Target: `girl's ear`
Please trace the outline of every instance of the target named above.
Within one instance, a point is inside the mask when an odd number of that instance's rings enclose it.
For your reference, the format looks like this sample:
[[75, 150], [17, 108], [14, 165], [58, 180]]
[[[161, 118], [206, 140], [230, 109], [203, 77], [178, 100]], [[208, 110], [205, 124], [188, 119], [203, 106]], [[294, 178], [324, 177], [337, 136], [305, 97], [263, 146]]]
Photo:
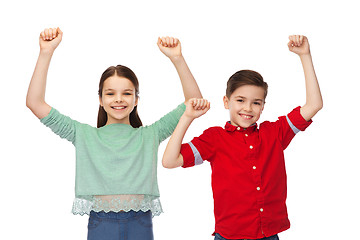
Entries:
[[135, 104], [136, 107], [138, 104], [139, 97], [136, 97]]
[[229, 100], [226, 95], [225, 97], [224, 95], [223, 100], [225, 109], [229, 109]]
[[99, 96], [99, 100], [100, 106], [103, 106], [103, 104], [101, 96]]

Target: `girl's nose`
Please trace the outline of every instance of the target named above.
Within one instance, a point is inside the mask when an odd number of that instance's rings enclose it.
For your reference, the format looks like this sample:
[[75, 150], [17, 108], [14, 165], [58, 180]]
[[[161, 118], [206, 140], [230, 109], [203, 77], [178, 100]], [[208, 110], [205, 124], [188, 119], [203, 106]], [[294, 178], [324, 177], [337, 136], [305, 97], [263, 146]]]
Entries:
[[116, 95], [115, 100], [115, 102], [121, 102], [122, 100], [122, 99], [121, 95]]

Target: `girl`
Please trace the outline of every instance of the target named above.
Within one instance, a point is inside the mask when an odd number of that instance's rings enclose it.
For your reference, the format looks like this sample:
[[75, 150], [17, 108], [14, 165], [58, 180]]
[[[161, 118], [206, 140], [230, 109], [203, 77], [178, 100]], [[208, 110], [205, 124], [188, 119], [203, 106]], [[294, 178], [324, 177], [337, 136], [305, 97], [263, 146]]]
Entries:
[[[50, 29], [42, 31], [39, 38], [40, 48], [40, 54], [29, 86], [26, 103], [29, 109], [40, 119], [42, 123], [51, 128], [53, 132], [73, 143], [76, 148], [76, 169], [75, 198], [72, 211], [75, 214], [89, 214], [88, 239], [153, 239], [152, 222], [152, 216], [158, 215], [162, 212], [157, 181], [157, 153], [159, 144], [172, 133], [185, 109], [185, 105], [181, 104], [175, 109], [156, 122], [149, 126], [143, 127], [137, 111], [139, 85], [136, 75], [128, 68], [121, 65], [110, 67], [102, 74], [99, 85], [99, 99], [100, 103], [97, 128], [76, 121], [60, 113], [45, 102], [45, 91], [47, 74], [50, 61], [55, 50], [62, 40], [63, 32], [58, 28]], [[182, 84], [185, 100], [195, 97], [201, 99], [201, 93], [181, 53], [180, 43], [176, 38], [158, 38], [158, 47], [173, 63], [178, 72]]]

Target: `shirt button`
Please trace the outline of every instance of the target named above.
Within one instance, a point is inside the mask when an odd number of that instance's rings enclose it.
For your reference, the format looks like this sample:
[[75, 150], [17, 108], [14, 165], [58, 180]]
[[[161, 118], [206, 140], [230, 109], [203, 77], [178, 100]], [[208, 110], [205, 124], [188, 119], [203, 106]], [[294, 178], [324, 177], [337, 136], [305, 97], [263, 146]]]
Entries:
[[260, 187], [257, 187], [258, 192], [260, 189]]
[[249, 148], [252, 149], [253, 149], [253, 146], [251, 144]]
[[248, 134], [245, 134], [246, 137], [248, 137]]
[[240, 130], [242, 128], [238, 127], [237, 126], [237, 130]]
[[263, 208], [260, 208], [260, 212], [263, 212]]
[[254, 171], [256, 168], [256, 166], [253, 166]]

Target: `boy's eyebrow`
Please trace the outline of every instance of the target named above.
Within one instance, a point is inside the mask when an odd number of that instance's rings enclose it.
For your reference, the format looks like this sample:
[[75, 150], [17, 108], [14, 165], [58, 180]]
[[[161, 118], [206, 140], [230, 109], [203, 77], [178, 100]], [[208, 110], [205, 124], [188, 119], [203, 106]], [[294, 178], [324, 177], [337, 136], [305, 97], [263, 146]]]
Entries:
[[[235, 96], [235, 98], [241, 98], [248, 99], [246, 97], [242, 96]], [[262, 99], [254, 99], [255, 101], [259, 101], [264, 102], [264, 100]]]

